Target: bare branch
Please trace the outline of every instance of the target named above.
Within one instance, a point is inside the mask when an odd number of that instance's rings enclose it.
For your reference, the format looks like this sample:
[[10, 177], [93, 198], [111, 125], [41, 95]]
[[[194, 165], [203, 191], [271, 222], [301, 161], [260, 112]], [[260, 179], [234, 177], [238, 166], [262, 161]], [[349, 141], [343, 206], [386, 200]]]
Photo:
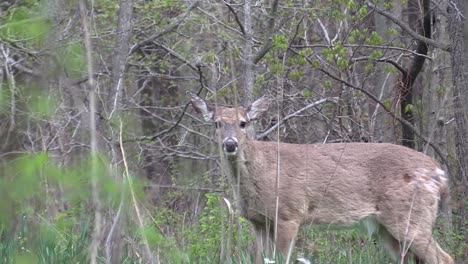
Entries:
[[225, 1], [224, 2], [226, 6], [227, 6], [231, 13], [233, 13], [235, 19], [243, 35], [245, 35], [245, 32], [244, 27], [241, 22], [237, 14], [233, 8], [231, 4], [230, 4]]
[[365, 57], [352, 58], [351, 60], [352, 62], [367, 61], [372, 60], [378, 62], [384, 62], [388, 63], [392, 65], [397, 69], [404, 75], [406, 75], [408, 70], [395, 61], [388, 58], [374, 59], [370, 58], [372, 57], [365, 56]]
[[135, 211], [140, 229], [141, 235], [146, 252], [147, 256], [151, 263], [158, 263], [152, 255], [146, 235], [144, 231], [144, 224], [142, 216], [139, 207], [133, 187], [133, 180], [129, 172], [125, 151], [124, 146], [122, 140], [122, 129], [123, 125], [121, 120], [120, 122], [120, 130], [119, 143], [124, 165], [125, 170], [124, 175], [127, 181], [130, 192], [132, 199], [132, 204], [135, 210]]
[[230, 26], [217, 18], [215, 15], [211, 14], [208, 12], [199, 7], [197, 9], [212, 19], [212, 20], [221, 25], [227, 29], [242, 36], [243, 35], [245, 35], [245, 29], [242, 29], [242, 32]]
[[[421, 54], [415, 51], [405, 48], [392, 46], [380, 45], [357, 44], [348, 44], [346, 43], [342, 45], [345, 47], [358, 48], [362, 47], [365, 48], [370, 48], [388, 50], [396, 50], [410, 53], [414, 55], [420, 56], [424, 56], [429, 59], [433, 58], [424, 54]], [[315, 44], [311, 45], [292, 45], [293, 48], [329, 48], [329, 46], [324, 44]]]
[[277, 123], [264, 132], [256, 136], [257, 139], [263, 138], [273, 131], [288, 120], [297, 116], [304, 111], [313, 107], [315, 107], [322, 104], [326, 102], [336, 102], [338, 98], [334, 97], [330, 98], [324, 98], [308, 105], [300, 109], [293, 113], [288, 115], [282, 119], [281, 120], [281, 121]]
[[262, 46], [254, 57], [253, 59], [253, 63], [256, 64], [266, 55], [271, 48], [272, 46], [272, 38], [275, 31], [275, 24], [277, 16], [278, 3], [279, 1], [278, 0], [274, 0], [271, 5], [271, 11], [270, 16], [268, 21], [268, 25], [266, 39]]
[[436, 145], [424, 136], [415, 128], [407, 121], [402, 118], [398, 116], [387, 108], [378, 98], [364, 88], [358, 87], [334, 75], [328, 71], [322, 68], [318, 69], [331, 78], [346, 85], [347, 86], [353, 89], [360, 91], [370, 98], [375, 102], [381, 106], [390, 116], [398, 121], [403, 125], [413, 130], [414, 134], [420, 138], [426, 143], [430, 145], [435, 151], [444, 164], [448, 167], [450, 166], [446, 158], [443, 154], [442, 150]]
[[156, 39], [171, 32], [179, 26], [186, 18], [194, 8], [198, 5], [199, 1], [200, 0], [196, 0], [190, 4], [185, 13], [183, 14], [178, 18], [171, 24], [168, 27], [161, 31], [156, 33], [142, 41], [134, 45], [130, 48], [129, 55], [133, 54], [136, 51], [141, 47], [150, 43]]
[[434, 40], [423, 36], [414, 31], [406, 24], [400, 19], [385, 11], [378, 8], [372, 3], [370, 1], [366, 1], [367, 5], [377, 12], [378, 13], [385, 17], [389, 19], [394, 23], [396, 24], [406, 32], [414, 38], [427, 44], [443, 50], [449, 52], [451, 51], [451, 44], [441, 43]]

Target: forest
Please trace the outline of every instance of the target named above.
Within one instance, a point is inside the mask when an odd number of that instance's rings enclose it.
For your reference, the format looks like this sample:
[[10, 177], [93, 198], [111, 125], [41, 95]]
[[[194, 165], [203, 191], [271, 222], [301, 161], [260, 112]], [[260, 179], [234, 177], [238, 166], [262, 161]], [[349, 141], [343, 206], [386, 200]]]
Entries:
[[[191, 101], [191, 93], [215, 106], [247, 107], [261, 97], [271, 99], [270, 109], [255, 122], [256, 140], [299, 144], [374, 143], [393, 143], [427, 154], [439, 162], [449, 178], [450, 198], [448, 215], [438, 217], [433, 233], [440, 246], [458, 263], [468, 263], [468, 22], [468, 2], [461, 0], [85, 0], [1, 0], [0, 5], [0, 263], [255, 263], [253, 223], [240, 215], [232, 184], [226, 176], [214, 125], [197, 112]], [[375, 239], [353, 227], [342, 229], [305, 225], [299, 231], [293, 254], [298, 263], [395, 263]], [[265, 263], [296, 263], [279, 254], [265, 259]], [[413, 161], [403, 154], [400, 159], [409, 164]], [[382, 164], [380, 170], [388, 170], [392, 164]], [[406, 263], [403, 253], [396, 263]], [[421, 263], [416, 258], [408, 263]]]

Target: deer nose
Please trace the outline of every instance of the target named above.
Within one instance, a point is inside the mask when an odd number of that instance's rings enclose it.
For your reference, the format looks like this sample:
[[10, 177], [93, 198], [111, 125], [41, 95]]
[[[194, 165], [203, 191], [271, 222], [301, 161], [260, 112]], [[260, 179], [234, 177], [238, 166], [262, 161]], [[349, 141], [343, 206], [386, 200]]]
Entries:
[[223, 143], [223, 147], [226, 152], [228, 153], [232, 153], [236, 151], [238, 146], [237, 142], [238, 141], [233, 138], [226, 138]]

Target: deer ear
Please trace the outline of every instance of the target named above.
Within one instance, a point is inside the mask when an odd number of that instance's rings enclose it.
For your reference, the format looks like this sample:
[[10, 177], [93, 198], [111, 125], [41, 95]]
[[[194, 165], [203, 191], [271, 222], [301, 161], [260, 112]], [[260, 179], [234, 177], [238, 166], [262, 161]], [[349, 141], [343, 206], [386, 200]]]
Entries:
[[213, 114], [214, 112], [212, 106], [208, 104], [201, 98], [196, 95], [189, 92], [187, 92], [190, 98], [192, 105], [194, 109], [197, 113], [202, 115], [205, 121], [208, 122], [213, 120]]
[[247, 109], [247, 116], [250, 122], [251, 121], [257, 119], [260, 115], [267, 111], [271, 102], [272, 101], [268, 98], [264, 96], [257, 100], [252, 103]]

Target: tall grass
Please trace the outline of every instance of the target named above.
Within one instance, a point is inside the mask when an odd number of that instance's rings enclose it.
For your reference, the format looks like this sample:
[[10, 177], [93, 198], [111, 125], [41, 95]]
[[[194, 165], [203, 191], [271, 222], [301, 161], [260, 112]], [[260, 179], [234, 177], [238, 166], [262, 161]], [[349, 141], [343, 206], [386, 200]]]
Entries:
[[[3, 175], [0, 179], [0, 264], [19, 263], [89, 263], [89, 247], [94, 222], [89, 192], [89, 169], [86, 162], [79, 166], [65, 168], [57, 166], [44, 154], [23, 157], [0, 168]], [[146, 204], [141, 182], [136, 181], [134, 186], [141, 206], [152, 209], [146, 211], [143, 230], [134, 219], [134, 211], [128, 202], [124, 204], [119, 226], [113, 238], [120, 238], [118, 260], [113, 260], [114, 263], [150, 263], [145, 253], [143, 235], [155, 262], [164, 263], [253, 263], [255, 256], [253, 245], [254, 238], [251, 225], [247, 220], [231, 214], [221, 202], [222, 195], [209, 193], [204, 196], [204, 208], [190, 219], [165, 207], [156, 207]], [[306, 258], [310, 263], [349, 264], [393, 263], [375, 240], [355, 229], [335, 231], [304, 228], [300, 232], [293, 256]], [[105, 245], [106, 237], [116, 216], [116, 204], [127, 193], [124, 185], [116, 183], [104, 166], [100, 166], [100, 175], [99, 182], [102, 189], [100, 194], [105, 206], [104, 211], [107, 215], [98, 250], [98, 263], [108, 263]], [[436, 228], [436, 236], [441, 245], [453, 255], [462, 254], [466, 244], [460, 231], [441, 235]], [[276, 263], [282, 263], [281, 256], [277, 256]]]

